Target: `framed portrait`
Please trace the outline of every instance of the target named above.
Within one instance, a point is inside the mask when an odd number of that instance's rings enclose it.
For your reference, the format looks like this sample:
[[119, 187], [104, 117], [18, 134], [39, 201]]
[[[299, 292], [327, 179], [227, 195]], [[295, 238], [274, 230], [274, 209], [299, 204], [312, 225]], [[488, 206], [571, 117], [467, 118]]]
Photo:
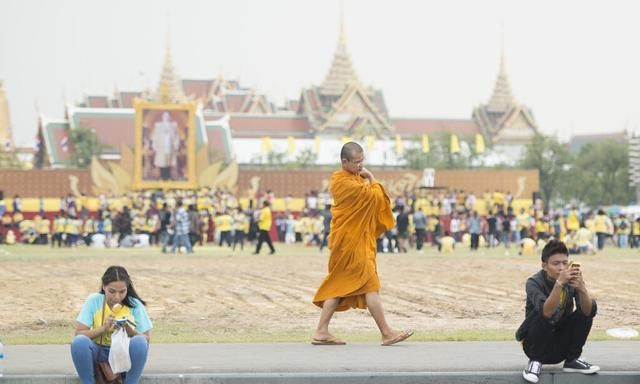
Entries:
[[135, 148], [134, 152], [135, 162], [133, 189], [189, 189], [197, 187], [196, 172], [196, 144], [195, 119], [196, 103], [178, 104], [162, 104], [135, 100], [134, 105], [136, 115], [135, 122]]

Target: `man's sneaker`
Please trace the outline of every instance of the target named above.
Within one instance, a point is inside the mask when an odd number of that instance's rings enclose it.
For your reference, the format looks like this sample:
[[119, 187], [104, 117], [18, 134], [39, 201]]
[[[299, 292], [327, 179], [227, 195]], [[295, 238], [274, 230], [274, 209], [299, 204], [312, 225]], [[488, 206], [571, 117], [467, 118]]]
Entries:
[[542, 365], [539, 361], [530, 360], [527, 368], [523, 371], [522, 375], [525, 380], [531, 383], [538, 383], [541, 371]]
[[592, 365], [585, 361], [578, 358], [571, 361], [565, 361], [563, 368], [563, 372], [570, 372], [588, 374], [594, 374], [600, 370], [599, 366]]

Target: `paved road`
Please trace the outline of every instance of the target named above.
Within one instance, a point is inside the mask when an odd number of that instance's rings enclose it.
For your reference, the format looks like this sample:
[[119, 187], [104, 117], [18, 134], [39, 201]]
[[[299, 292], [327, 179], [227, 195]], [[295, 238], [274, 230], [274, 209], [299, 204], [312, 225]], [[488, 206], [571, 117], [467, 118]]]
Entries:
[[[527, 359], [516, 342], [407, 342], [386, 348], [374, 343], [353, 343], [343, 346], [314, 346], [305, 343], [237, 344], [152, 344], [145, 374], [182, 374], [199, 373], [206, 374], [301, 373], [348, 373], [405, 372], [521, 372]], [[6, 345], [5, 350], [6, 359], [4, 371], [6, 375], [23, 375], [27, 374], [60, 375], [76, 374], [70, 356], [68, 345], [37, 345], [19, 346]], [[640, 341], [601, 341], [588, 343], [582, 357], [595, 364], [600, 365], [603, 371], [640, 371]], [[561, 366], [545, 366], [545, 370], [558, 370]]]

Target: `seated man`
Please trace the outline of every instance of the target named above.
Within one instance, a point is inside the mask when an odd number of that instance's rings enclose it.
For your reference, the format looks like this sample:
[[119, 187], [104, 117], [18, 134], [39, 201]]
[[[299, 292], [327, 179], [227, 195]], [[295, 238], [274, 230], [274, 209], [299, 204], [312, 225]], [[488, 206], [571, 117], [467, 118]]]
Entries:
[[578, 248], [576, 240], [577, 240], [577, 231], [575, 230], [571, 230], [565, 237], [564, 242], [568, 250], [571, 255], [575, 254], [579, 254], [580, 252]]
[[10, 245], [15, 245], [16, 241], [16, 237], [14, 231], [12, 230], [8, 230], [6, 235], [5, 244]]
[[595, 254], [595, 249], [593, 246], [593, 236], [592, 232], [583, 225], [579, 229], [576, 234], [576, 246], [579, 254], [585, 254], [589, 253], [591, 254]]
[[535, 254], [536, 252], [536, 248], [537, 244], [536, 241], [528, 237], [524, 237], [520, 242], [521, 250], [519, 251], [519, 255], [526, 256], [531, 256]]
[[449, 232], [445, 232], [445, 236], [439, 239], [438, 251], [442, 253], [452, 253], [454, 250], [455, 244], [455, 240], [454, 238], [450, 236]]
[[[522, 343], [523, 349], [530, 361], [523, 373], [524, 379], [532, 383], [538, 382], [542, 364], [556, 364], [564, 360], [563, 371], [590, 374], [597, 372], [600, 368], [580, 359], [583, 347], [588, 337], [597, 308], [596, 303], [590, 296], [583, 279], [581, 269], [570, 265], [568, 258], [568, 251], [564, 243], [556, 240], [550, 240], [542, 251], [542, 269], [527, 280], [526, 287], [527, 298], [525, 319], [516, 334], [516, 339]], [[576, 308], [574, 312], [574, 300]]]

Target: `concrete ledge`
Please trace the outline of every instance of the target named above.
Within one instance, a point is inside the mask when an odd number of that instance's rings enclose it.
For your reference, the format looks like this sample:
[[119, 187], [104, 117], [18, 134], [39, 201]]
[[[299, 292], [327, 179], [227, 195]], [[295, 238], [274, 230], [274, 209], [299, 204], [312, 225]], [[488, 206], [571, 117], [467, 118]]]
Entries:
[[[435, 372], [385, 373], [381, 372], [371, 373], [356, 373], [265, 373], [243, 374], [163, 374], [145, 375], [141, 381], [142, 384], [333, 384], [337, 383], [346, 384], [469, 384], [483, 383], [520, 384], [525, 383], [520, 372]], [[592, 375], [570, 374], [559, 372], [546, 372], [542, 374], [540, 384], [579, 384], [583, 383], [614, 384], [637, 384], [640, 380], [640, 371], [607, 371]], [[78, 378], [73, 375], [11, 375], [0, 378], [0, 383], [5, 384], [79, 384]]]

